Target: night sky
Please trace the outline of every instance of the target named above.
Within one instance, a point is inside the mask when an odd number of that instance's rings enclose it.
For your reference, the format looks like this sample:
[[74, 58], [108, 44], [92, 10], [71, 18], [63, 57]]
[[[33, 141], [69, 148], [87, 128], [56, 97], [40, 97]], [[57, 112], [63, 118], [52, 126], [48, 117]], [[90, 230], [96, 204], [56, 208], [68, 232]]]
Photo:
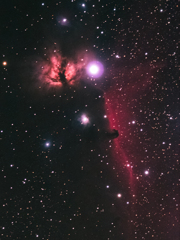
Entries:
[[1, 3], [0, 12], [0, 76], [0, 101], [0, 239], [87, 240], [180, 240], [179, 212], [178, 208], [180, 172], [179, 165], [179, 127], [180, 123], [178, 45], [179, 23], [178, 17], [179, 5], [177, 0], [133, 0], [92, 0], [32, 1], [9, 0]]

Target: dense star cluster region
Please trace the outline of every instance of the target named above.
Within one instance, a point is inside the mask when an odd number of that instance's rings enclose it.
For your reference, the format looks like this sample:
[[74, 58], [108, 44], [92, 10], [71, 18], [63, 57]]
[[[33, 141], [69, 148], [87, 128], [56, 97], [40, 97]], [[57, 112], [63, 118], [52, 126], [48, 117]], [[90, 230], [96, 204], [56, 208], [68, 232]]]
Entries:
[[178, 44], [179, 27], [178, 23], [179, 3], [175, 0], [138, 1], [124, 0], [84, 0], [13, 1], [4, 1], [1, 5], [1, 33], [0, 50], [1, 54], [0, 69], [1, 78], [0, 135], [0, 239], [85, 240], [180, 240], [179, 219], [179, 184], [180, 180], [179, 159], [179, 128], [180, 122]]

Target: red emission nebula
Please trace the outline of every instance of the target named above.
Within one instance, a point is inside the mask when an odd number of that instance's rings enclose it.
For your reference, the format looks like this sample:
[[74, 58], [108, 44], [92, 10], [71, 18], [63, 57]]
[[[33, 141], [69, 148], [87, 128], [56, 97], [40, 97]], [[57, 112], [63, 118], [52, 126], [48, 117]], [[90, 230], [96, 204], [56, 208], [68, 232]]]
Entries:
[[[55, 52], [49, 56], [46, 60], [41, 60], [40, 63], [36, 62], [37, 63], [36, 70], [38, 73], [38, 78], [42, 85], [45, 84], [50, 87], [53, 86], [61, 86], [66, 83], [66, 84], [73, 84], [78, 81], [82, 73], [82, 69], [84, 68], [85, 64], [85, 62], [83, 58], [79, 59], [75, 62], [72, 61], [63, 56], [58, 52], [59, 53]], [[65, 75], [66, 82], [64, 80], [61, 75]]]
[[[117, 172], [121, 172], [126, 179], [130, 194], [132, 203], [129, 217], [133, 220], [135, 217], [135, 201], [139, 196], [138, 192], [139, 192], [138, 182], [136, 178], [136, 168], [138, 163], [134, 161], [133, 154], [137, 155], [137, 152], [135, 152], [135, 144], [137, 141], [134, 137], [132, 133], [131, 126], [133, 127], [137, 123], [134, 114], [131, 109], [132, 109], [139, 104], [139, 108], [143, 96], [146, 96], [148, 92], [152, 87], [153, 83], [153, 74], [160, 66], [141, 65], [130, 70], [125, 68], [119, 75], [119, 77], [113, 77], [111, 81], [111, 85], [105, 93], [105, 100], [107, 115], [109, 120], [110, 128], [113, 129], [117, 129], [119, 133], [119, 137], [113, 140], [112, 149], [113, 158], [116, 163], [117, 168]], [[139, 162], [141, 162], [140, 155], [139, 157]], [[131, 226], [128, 227], [131, 229]]]
[[113, 129], [117, 129], [119, 133], [119, 137], [114, 140], [114, 147], [113, 151], [114, 153], [114, 157], [119, 165], [128, 171], [129, 175], [129, 184], [131, 187], [131, 191], [134, 192], [133, 182], [133, 176], [132, 172], [133, 166], [133, 161], [127, 157], [126, 150], [126, 146], [130, 146], [133, 140], [133, 137], [129, 136], [128, 128], [127, 123], [132, 125], [136, 123], [134, 119], [132, 119], [132, 115], [131, 110], [127, 110], [131, 107], [135, 105], [141, 100], [144, 93], [148, 91], [153, 83], [153, 75], [154, 71], [156, 71], [159, 66], [148, 66], [150, 65], [145, 66], [139, 66], [131, 70], [124, 70], [120, 73], [120, 77], [115, 77], [111, 79], [112, 83], [109, 89], [105, 93], [105, 100], [107, 115], [109, 120], [110, 128]]

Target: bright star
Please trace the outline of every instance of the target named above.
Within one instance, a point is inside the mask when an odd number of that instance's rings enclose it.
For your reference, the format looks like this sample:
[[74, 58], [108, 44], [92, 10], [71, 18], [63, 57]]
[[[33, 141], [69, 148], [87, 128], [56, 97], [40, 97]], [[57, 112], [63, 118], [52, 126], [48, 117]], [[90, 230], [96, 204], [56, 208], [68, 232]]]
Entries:
[[89, 76], [97, 78], [99, 77], [103, 74], [104, 70], [104, 68], [102, 64], [98, 61], [92, 61], [94, 62], [90, 62], [87, 66], [87, 72]]
[[3, 63], [3, 66], [6, 66], [7, 64], [7, 62], [5, 60]]
[[149, 173], [149, 171], [147, 169], [144, 173], [146, 174], [144, 175], [148, 175]]
[[99, 69], [97, 65], [92, 65], [89, 69], [90, 72], [94, 75], [98, 73]]
[[120, 198], [123, 196], [119, 193], [118, 195], [117, 193], [117, 197]]
[[81, 118], [81, 124], [84, 124], [85, 125], [89, 123], [89, 119], [86, 115], [82, 115]]

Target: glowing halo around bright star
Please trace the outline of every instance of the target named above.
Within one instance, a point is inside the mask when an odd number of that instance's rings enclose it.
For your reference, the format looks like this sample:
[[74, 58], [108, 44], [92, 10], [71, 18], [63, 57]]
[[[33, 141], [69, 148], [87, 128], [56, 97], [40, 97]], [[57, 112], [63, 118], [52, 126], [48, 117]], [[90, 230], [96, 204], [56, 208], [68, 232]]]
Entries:
[[101, 76], [102, 76], [103, 72], [104, 72], [104, 68], [102, 64], [103, 63], [101, 63], [98, 61], [95, 61], [91, 62], [88, 64], [86, 70], [87, 68], [87, 71], [88, 75], [92, 77], [97, 78]]
[[81, 118], [81, 124], [84, 124], [85, 125], [89, 123], [89, 119], [86, 115], [82, 115]]
[[50, 143], [48, 141], [45, 145], [47, 146], [45, 147], [49, 147], [50, 145]]

